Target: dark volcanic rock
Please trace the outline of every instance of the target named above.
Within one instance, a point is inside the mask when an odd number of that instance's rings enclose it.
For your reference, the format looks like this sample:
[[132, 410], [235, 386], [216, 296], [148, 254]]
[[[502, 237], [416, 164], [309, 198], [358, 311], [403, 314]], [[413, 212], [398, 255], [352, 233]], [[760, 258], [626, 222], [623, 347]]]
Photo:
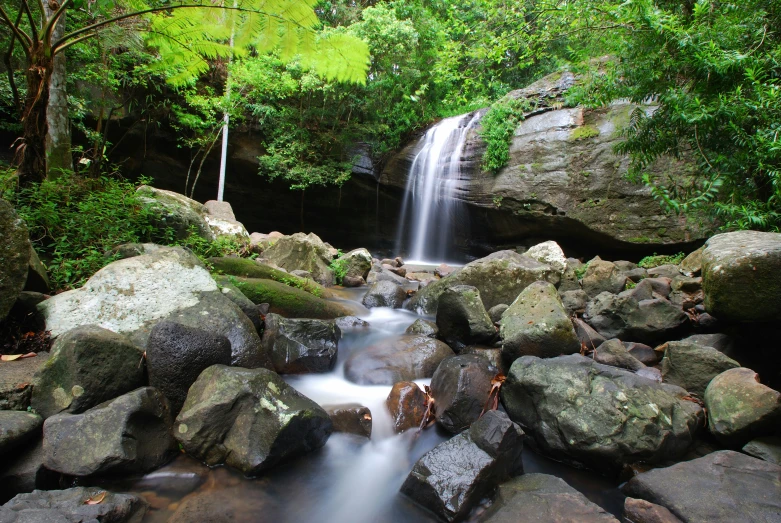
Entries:
[[16, 449], [12, 455], [3, 456], [3, 466], [0, 470], [0, 503], [4, 503], [17, 494], [31, 492], [36, 489], [49, 490], [58, 489], [60, 474], [43, 467], [43, 455], [42, 440], [39, 435], [36, 441]]
[[425, 394], [415, 382], [404, 381], [394, 384], [386, 401], [386, 405], [391, 415], [395, 432], [399, 433], [412, 428], [418, 428], [421, 424], [425, 415], [427, 398]]
[[485, 407], [491, 391], [493, 378], [499, 373], [499, 369], [490, 364], [486, 359], [476, 355], [460, 355], [443, 360], [432, 377], [431, 384], [431, 394], [434, 399], [434, 408], [437, 422], [449, 432], [458, 433], [469, 427], [472, 423], [476, 421]]
[[479, 290], [474, 287], [463, 285], [447, 288], [440, 296], [436, 317], [436, 323], [439, 329], [439, 337], [449, 345], [457, 350], [466, 345], [490, 342], [496, 334], [496, 330], [482, 303]]
[[646, 500], [665, 507], [683, 521], [694, 523], [731, 522], [744, 521], [769, 522], [778, 521], [781, 515], [781, 466], [770, 463], [732, 451], [716, 451], [703, 457], [639, 474], [626, 483], [622, 490], [629, 496]]
[[326, 411], [329, 415], [333, 424], [333, 428], [334, 432], [344, 432], [370, 438], [372, 431], [372, 416], [369, 408], [358, 404], [345, 404], [325, 407]]
[[5, 455], [26, 443], [39, 437], [43, 419], [37, 414], [20, 411], [0, 411], [0, 455], [7, 459]]
[[433, 338], [436, 338], [439, 332], [439, 328], [437, 327], [436, 323], [428, 320], [420, 319], [420, 318], [414, 321], [405, 331], [405, 334], [417, 335], [421, 335]]
[[391, 385], [397, 382], [431, 377], [441, 361], [450, 356], [454, 355], [453, 351], [443, 342], [424, 336], [403, 335], [397, 338], [392, 338], [384, 340], [352, 355], [345, 363], [345, 375], [348, 380], [363, 385]]
[[431, 450], [416, 463], [401, 488], [401, 492], [447, 521], [458, 521], [464, 518], [478, 501], [500, 483], [522, 472], [521, 456], [523, 431], [504, 414], [497, 411], [490, 411], [465, 431]]
[[365, 306], [369, 308], [380, 307], [386, 307], [397, 308], [401, 307], [406, 297], [406, 293], [402, 287], [393, 282], [387, 281], [377, 281], [370, 286], [362, 301]]
[[275, 314], [268, 314], [265, 319], [265, 328], [262, 340], [263, 345], [271, 354], [272, 361], [276, 371], [282, 374], [294, 374], [320, 372], [327, 372], [333, 369], [336, 362], [338, 351], [338, 343], [341, 333], [333, 321], [328, 321], [312, 319], [287, 319]]
[[[148, 506], [141, 498], [134, 495], [109, 492], [97, 487], [76, 487], [71, 489], [45, 491], [39, 490], [26, 494], [19, 494], [0, 508], [0, 520], [4, 523], [90, 523], [94, 522], [107, 523], [136, 523], [142, 519]], [[95, 500], [99, 498], [103, 500], [97, 503], [88, 504], [88, 500]]]

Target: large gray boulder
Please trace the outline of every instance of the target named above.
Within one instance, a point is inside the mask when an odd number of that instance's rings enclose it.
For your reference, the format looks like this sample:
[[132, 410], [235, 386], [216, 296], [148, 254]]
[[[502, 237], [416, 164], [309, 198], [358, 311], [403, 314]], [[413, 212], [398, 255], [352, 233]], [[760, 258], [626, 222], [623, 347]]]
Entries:
[[499, 484], [522, 472], [521, 454], [523, 446], [523, 431], [502, 412], [490, 411], [472, 425], [468, 430], [437, 446], [417, 461], [401, 488], [401, 492], [446, 521], [458, 521], [464, 519], [469, 512], [482, 498]]
[[4, 456], [3, 459], [7, 459], [5, 455], [28, 442], [37, 438], [40, 434], [40, 429], [43, 423], [43, 419], [38, 414], [20, 411], [0, 411], [0, 456]]
[[592, 298], [603, 292], [608, 292], [612, 294], [617, 294], [623, 291], [626, 285], [627, 277], [614, 263], [600, 259], [596, 259], [589, 262], [585, 275], [581, 281], [582, 289]]
[[436, 317], [436, 323], [439, 330], [439, 337], [444, 341], [457, 350], [467, 345], [491, 342], [497, 332], [482, 302], [479, 290], [472, 286], [458, 285], [446, 289], [440, 297]]
[[36, 490], [30, 493], [19, 494], [0, 508], [0, 520], [4, 523], [136, 523], [141, 521], [148, 507], [147, 502], [135, 495], [110, 492], [98, 487], [76, 487], [63, 490]]
[[781, 233], [775, 233], [751, 231], [738, 231], [714, 236], [709, 239], [702, 254], [702, 271], [704, 298], [704, 304], [707, 311], [720, 320], [741, 321], [781, 321]]
[[693, 523], [738, 522], [778, 522], [781, 511], [781, 466], [728, 450], [714, 452], [702, 457], [663, 468], [654, 469], [634, 477], [621, 489], [629, 496], [646, 500], [665, 507], [683, 521]]
[[0, 321], [5, 319], [25, 285], [28, 273], [28, 266], [31, 254], [31, 246], [27, 226], [7, 201], [0, 199]]
[[143, 352], [124, 336], [94, 325], [82, 325], [67, 332], [55, 340], [48, 360], [38, 372], [36, 378], [37, 384], [32, 390], [31, 407], [45, 418], [60, 412], [79, 413], [144, 385]]
[[315, 234], [296, 233], [292, 235], [280, 238], [263, 252], [263, 258], [288, 271], [299, 270], [305, 270], [312, 274], [314, 280], [323, 285], [329, 286], [334, 284], [334, 277], [333, 272], [329, 267], [333, 257], [328, 246]]
[[560, 274], [549, 266], [527, 256], [521, 255], [514, 251], [504, 250], [474, 261], [455, 271], [446, 277], [430, 284], [421, 290], [406, 304], [406, 308], [424, 314], [436, 314], [439, 299], [445, 289], [460, 285], [469, 285], [479, 289], [485, 310], [499, 304], [513, 302], [521, 291], [535, 281], [548, 281], [556, 285], [560, 280]]
[[276, 371], [282, 374], [295, 374], [319, 372], [327, 372], [333, 369], [336, 362], [338, 351], [338, 341], [341, 335], [340, 331], [333, 321], [310, 319], [288, 319], [270, 312], [265, 318], [265, 328], [262, 340], [264, 346], [271, 354], [272, 361]]
[[358, 248], [344, 254], [337, 259], [337, 263], [344, 264], [345, 268], [345, 276], [356, 278], [361, 278], [366, 279], [372, 267], [372, 257], [368, 250], [364, 248]]
[[604, 342], [594, 351], [593, 359], [598, 363], [625, 369], [635, 372], [646, 366], [630, 354], [622, 342], [617, 339], [612, 339]]
[[499, 369], [489, 363], [487, 359], [472, 354], [452, 357], [446, 359], [440, 363], [431, 380], [431, 395], [434, 399], [434, 411], [437, 422], [450, 433], [458, 433], [466, 429], [479, 418], [487, 404], [492, 388], [492, 381], [499, 373]]
[[144, 387], [93, 408], [81, 414], [58, 414], [48, 418], [43, 427], [44, 438], [43, 442], [44, 464], [48, 469], [72, 476], [143, 473], [157, 468], [169, 460], [175, 450], [175, 442], [171, 433], [172, 416], [166, 399], [160, 390], [150, 387]]
[[54, 338], [79, 325], [94, 324], [117, 333], [125, 334], [140, 347], [145, 348], [152, 327], [159, 321], [168, 320], [188, 326], [204, 329], [226, 337], [231, 342], [232, 364], [248, 367], [271, 366], [268, 354], [262, 349], [260, 339], [251, 322], [238, 306], [222, 295], [215, 281], [194, 255], [179, 247], [169, 248], [165, 247], [155, 252], [113, 262], [96, 273], [81, 288], [59, 294], [39, 304], [38, 308], [45, 318], [47, 328]]
[[372, 283], [363, 298], [362, 303], [368, 308], [381, 307], [400, 308], [407, 297], [405, 290], [399, 285], [390, 281], [381, 280]]
[[3, 466], [0, 470], [0, 503], [4, 503], [17, 494], [31, 492], [36, 489], [47, 490], [57, 489], [59, 485], [60, 474], [46, 468], [43, 464], [42, 438], [37, 434], [37, 439], [19, 448], [11, 454], [3, 456]]
[[704, 393], [705, 405], [708, 411], [708, 423], [710, 432], [722, 443], [729, 446], [739, 446], [745, 444], [754, 437], [781, 434], [781, 393], [759, 383], [759, 375], [750, 369], [741, 367], [728, 370], [713, 378]]
[[275, 373], [266, 369], [248, 369], [215, 365], [205, 370], [191, 387], [186, 401], [175, 422], [174, 434], [185, 452], [210, 465], [226, 464], [248, 475], [254, 475], [283, 461], [322, 447], [332, 432], [332, 423], [327, 413], [317, 404], [288, 385]]
[[526, 473], [500, 485], [494, 502], [481, 519], [482, 523], [618, 523], [617, 519], [570, 486], [562, 479], [551, 475], [535, 473]]
[[156, 217], [156, 224], [160, 229], [171, 228], [179, 240], [187, 238], [192, 231], [208, 241], [214, 241], [216, 237], [206, 220], [207, 209], [204, 205], [181, 194], [148, 186], [140, 186], [136, 192], [138, 199], [147, 205]]
[[546, 282], [535, 282], [524, 289], [502, 315], [500, 333], [502, 340], [502, 354], [508, 365], [521, 356], [528, 355], [543, 357], [553, 357], [565, 354], [579, 353], [581, 346], [573, 325], [553, 285]]
[[397, 338], [391, 338], [383, 340], [352, 355], [345, 363], [345, 376], [348, 380], [361, 385], [392, 385], [397, 382], [413, 380], [432, 377], [439, 364], [446, 358], [455, 354], [444, 342], [426, 336], [414, 335], [404, 335]]
[[523, 254], [549, 266], [564, 276], [568, 264], [566, 256], [557, 242], [553, 241], [548, 241], [532, 246]]
[[663, 381], [679, 386], [700, 397], [704, 395], [707, 386], [714, 377], [727, 370], [740, 367], [739, 363], [711, 347], [703, 346], [684, 340], [682, 341], [668, 342], [661, 364], [662, 376]]
[[156, 324], [150, 335], [146, 352], [146, 359], [150, 385], [159, 389], [168, 399], [171, 410], [174, 415], [179, 412], [185, 401], [189, 389], [204, 369], [216, 364], [230, 365], [231, 359], [231, 346], [227, 338], [218, 334], [168, 321], [163, 321]]
[[522, 426], [539, 450], [555, 459], [579, 463], [598, 470], [614, 473], [625, 464], [643, 461], [651, 463], [674, 459], [685, 454], [694, 441], [697, 432], [704, 423], [704, 410], [696, 403], [685, 399], [687, 392], [679, 387], [655, 382], [625, 370], [599, 364], [578, 354], [549, 359], [526, 356], [515, 361], [501, 390], [502, 401], [511, 418]]

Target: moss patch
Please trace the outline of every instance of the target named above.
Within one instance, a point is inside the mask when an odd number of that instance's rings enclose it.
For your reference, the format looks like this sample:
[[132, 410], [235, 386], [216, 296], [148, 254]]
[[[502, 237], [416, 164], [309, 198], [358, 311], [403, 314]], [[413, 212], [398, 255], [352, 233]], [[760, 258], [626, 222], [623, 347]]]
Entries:
[[578, 141], [596, 137], [599, 136], [600, 132], [595, 126], [591, 125], [584, 125], [572, 131], [570, 138], [571, 141]]
[[248, 278], [272, 280], [294, 288], [300, 289], [311, 294], [316, 297], [325, 298], [331, 297], [330, 293], [323, 287], [312, 280], [299, 277], [264, 264], [260, 264], [252, 260], [240, 258], [224, 257], [215, 257], [208, 260], [213, 266], [215, 271], [228, 275]]

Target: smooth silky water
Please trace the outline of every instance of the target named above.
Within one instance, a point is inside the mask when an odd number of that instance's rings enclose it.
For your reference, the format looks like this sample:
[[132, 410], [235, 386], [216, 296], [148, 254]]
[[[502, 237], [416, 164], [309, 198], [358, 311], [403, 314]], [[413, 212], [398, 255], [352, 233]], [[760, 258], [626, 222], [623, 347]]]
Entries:
[[[346, 330], [340, 342], [336, 368], [330, 373], [284, 377], [289, 384], [321, 405], [356, 403], [369, 407], [373, 418], [372, 440], [351, 435], [334, 433], [323, 448], [276, 467], [257, 478], [248, 479], [227, 467], [209, 468], [182, 454], [165, 467], [139, 478], [96, 483], [106, 488], [140, 494], [152, 507], [143, 520], [150, 523], [166, 522], [177, 508], [195, 496], [201, 496], [203, 510], [210, 507], [231, 515], [231, 521], [290, 523], [315, 522], [322, 523], [359, 523], [434, 522], [434, 517], [398, 493], [399, 489], [416, 460], [450, 436], [433, 426], [416, 435], [415, 429], [400, 435], [393, 434], [390, 416], [383, 405], [391, 386], [360, 386], [345, 380], [343, 371], [344, 363], [349, 356], [381, 340], [399, 335], [420, 316], [408, 311], [379, 308], [368, 311], [360, 305], [365, 288], [339, 290], [342, 299], [361, 312], [360, 317], [369, 322], [369, 327]], [[526, 472], [543, 472], [561, 477], [592, 500], [616, 515], [620, 514], [623, 500], [616, 483], [594, 474], [553, 462], [524, 449], [524, 465]], [[479, 521], [482, 509], [478, 507], [470, 521]], [[208, 521], [191, 512], [190, 521]], [[419, 380], [419, 384], [426, 384], [431, 380]]]

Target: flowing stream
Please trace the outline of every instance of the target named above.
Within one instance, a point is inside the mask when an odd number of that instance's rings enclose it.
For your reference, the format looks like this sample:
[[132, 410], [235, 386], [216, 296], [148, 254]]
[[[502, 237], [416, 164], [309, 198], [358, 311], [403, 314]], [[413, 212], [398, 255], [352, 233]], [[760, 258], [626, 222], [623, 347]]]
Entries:
[[[314, 521], [321, 523], [365, 523], [434, 522], [434, 517], [399, 493], [399, 489], [416, 460], [429, 450], [449, 437], [434, 426], [417, 435], [414, 430], [400, 435], [393, 434], [390, 416], [383, 405], [391, 386], [360, 386], [345, 380], [343, 370], [344, 362], [353, 353], [381, 340], [399, 335], [420, 316], [408, 311], [378, 308], [360, 314], [371, 326], [343, 332], [336, 368], [330, 373], [284, 377], [289, 384], [321, 405], [356, 403], [369, 407], [374, 418], [371, 440], [347, 434], [334, 433], [322, 449], [276, 467], [258, 478], [248, 479], [226, 467], [208, 468], [183, 454], [163, 468], [139, 478], [99, 484], [105, 488], [138, 493], [152, 505], [143, 521], [150, 523], [166, 522], [182, 507], [190, 507], [188, 512], [180, 512], [173, 521], [217, 521], [295, 523]], [[524, 449], [524, 465], [526, 472], [544, 472], [562, 477], [592, 500], [615, 514], [620, 514], [623, 498], [613, 481], [551, 461]], [[362, 308], [360, 301], [365, 290], [360, 288], [341, 291], [354, 308]], [[472, 513], [471, 521], [479, 521], [481, 506]], [[431, 380], [420, 380], [421, 385]]]
[[465, 225], [461, 196], [463, 180], [460, 165], [469, 131], [479, 122], [479, 113], [474, 113], [444, 119], [429, 129], [421, 139], [409, 173], [401, 214], [397, 242], [397, 252], [405, 254], [412, 263], [457, 262], [452, 251], [452, 236], [455, 227]]

